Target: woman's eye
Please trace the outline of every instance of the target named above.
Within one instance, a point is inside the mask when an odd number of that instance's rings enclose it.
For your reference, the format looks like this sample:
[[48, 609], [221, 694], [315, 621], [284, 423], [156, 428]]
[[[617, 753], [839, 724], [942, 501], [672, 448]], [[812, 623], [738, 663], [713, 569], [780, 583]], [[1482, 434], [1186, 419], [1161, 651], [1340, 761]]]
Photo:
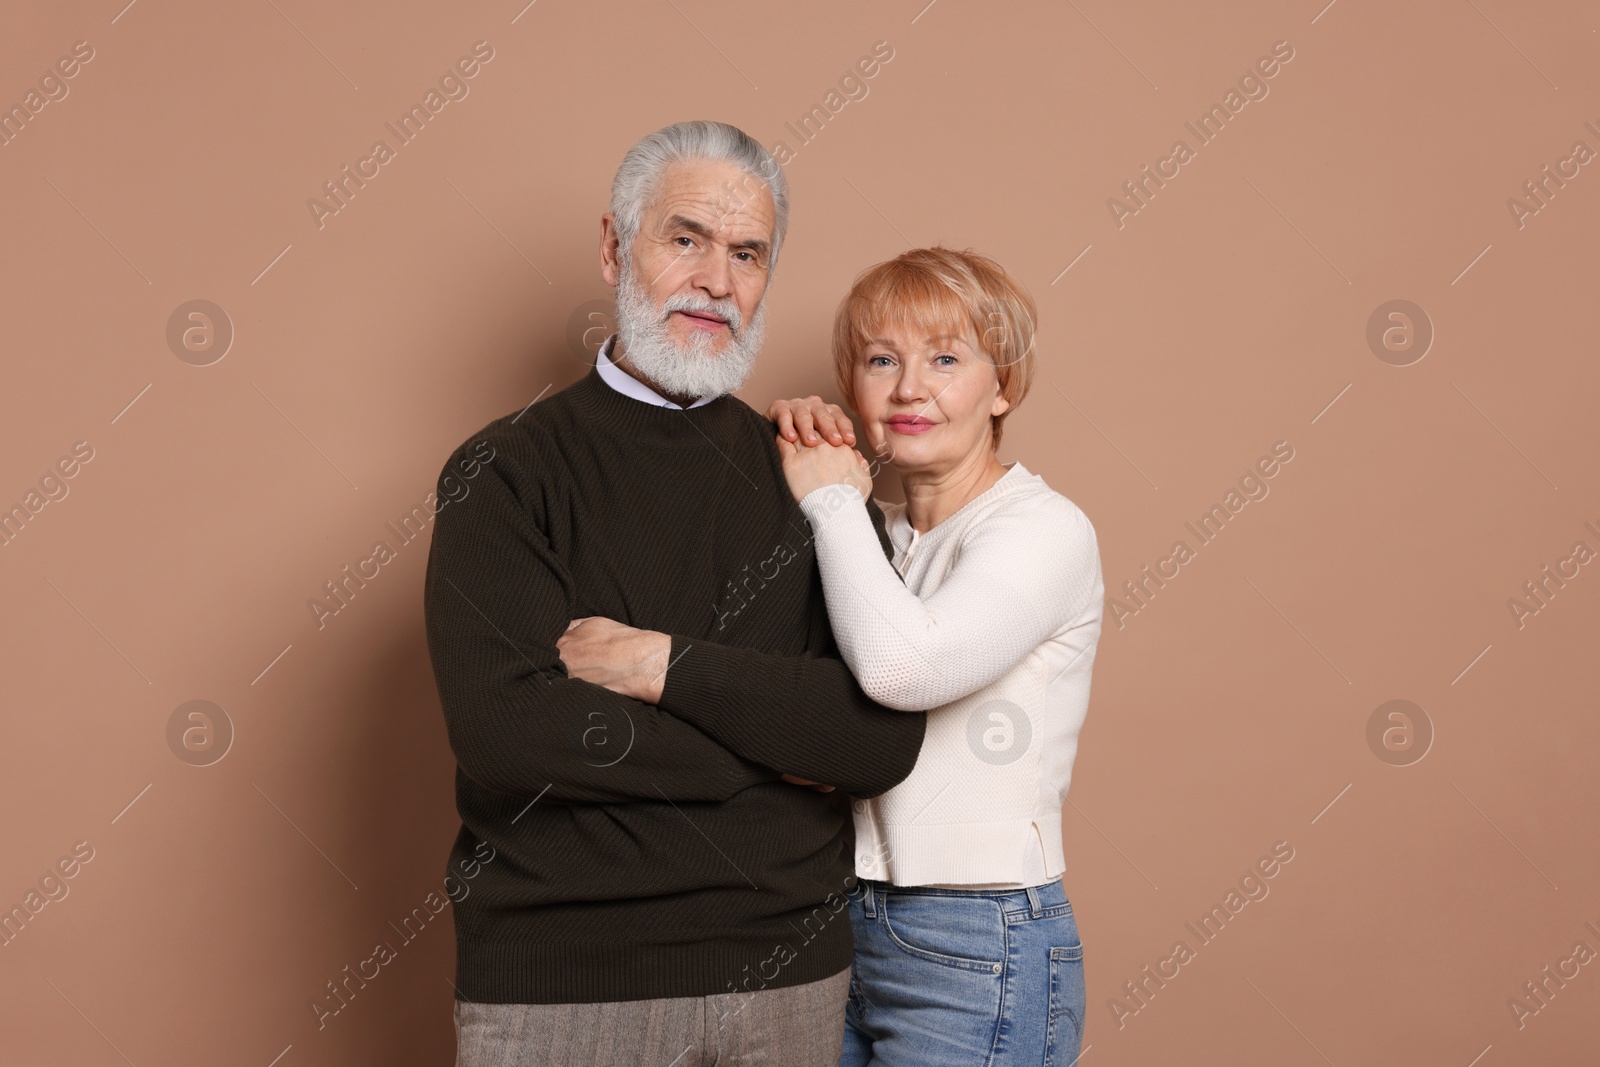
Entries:
[[937, 361], [943, 361], [948, 360], [949, 362], [939, 364], [943, 366], [952, 366], [959, 361], [953, 354], [941, 354], [935, 357]]
[[882, 355], [869, 356], [867, 360], [869, 366], [886, 366], [890, 361], [889, 357]]

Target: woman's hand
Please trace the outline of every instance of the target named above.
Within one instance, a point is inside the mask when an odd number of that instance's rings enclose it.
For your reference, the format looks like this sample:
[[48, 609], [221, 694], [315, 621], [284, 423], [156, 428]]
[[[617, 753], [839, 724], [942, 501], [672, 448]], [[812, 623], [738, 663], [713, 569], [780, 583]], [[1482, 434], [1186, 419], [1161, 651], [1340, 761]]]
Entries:
[[792, 443], [780, 436], [777, 441], [785, 476], [792, 494], [797, 502], [816, 489], [830, 485], [842, 484], [855, 486], [864, 498], [870, 497], [872, 486], [869, 463], [850, 446], [821, 443], [813, 447], [805, 447]]
[[557, 649], [570, 677], [580, 678], [645, 703], [659, 704], [671, 651], [671, 638], [668, 634], [634, 628], [604, 617], [587, 617], [570, 621], [567, 631], [557, 642]]
[[810, 445], [820, 445], [825, 440], [836, 445], [855, 445], [856, 439], [851, 422], [838, 405], [825, 403], [818, 395], [804, 398], [773, 401], [765, 416], [777, 424], [779, 437], [789, 442]]

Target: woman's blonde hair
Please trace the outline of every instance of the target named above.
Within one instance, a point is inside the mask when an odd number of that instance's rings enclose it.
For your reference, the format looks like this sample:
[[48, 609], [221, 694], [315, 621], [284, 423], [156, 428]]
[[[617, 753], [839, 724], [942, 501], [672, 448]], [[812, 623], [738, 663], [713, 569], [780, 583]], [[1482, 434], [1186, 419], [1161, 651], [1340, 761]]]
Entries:
[[1036, 306], [1030, 294], [993, 260], [979, 253], [936, 247], [911, 250], [860, 273], [836, 312], [832, 348], [836, 384], [850, 408], [857, 410], [853, 371], [864, 347], [889, 326], [912, 330], [919, 336], [966, 335], [968, 326], [978, 338], [981, 352], [993, 362], [1001, 395], [1010, 402], [1006, 412], [991, 419], [991, 448], [999, 448], [1004, 419], [1019, 406], [1031, 386], [1035, 368], [1034, 343], [1037, 319]]

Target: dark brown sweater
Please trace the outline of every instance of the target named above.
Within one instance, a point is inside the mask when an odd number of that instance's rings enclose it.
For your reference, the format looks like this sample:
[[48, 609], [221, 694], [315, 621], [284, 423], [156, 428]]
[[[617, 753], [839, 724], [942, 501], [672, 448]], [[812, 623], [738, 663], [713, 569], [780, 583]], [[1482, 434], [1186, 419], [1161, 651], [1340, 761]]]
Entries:
[[[808, 525], [785, 485], [773, 425], [732, 395], [689, 410], [663, 408], [617, 393], [592, 370], [584, 379], [520, 413], [494, 421], [454, 452], [440, 480], [440, 496], [453, 498], [436, 518], [426, 578], [426, 632], [457, 770], [457, 805], [462, 821], [449, 869], [465, 870], [481, 840], [496, 850], [455, 906], [458, 991], [467, 1000], [506, 1003], [586, 1002], [700, 995], [792, 985], [832, 976], [850, 965], [852, 939], [842, 900], [854, 883], [850, 797], [876, 797], [909, 775], [922, 743], [925, 716], [882, 708], [863, 694], [837, 652], [829, 627]], [[658, 707], [567, 676], [554, 644], [572, 619], [593, 615], [672, 635], [672, 658]], [[832, 795], [780, 781], [781, 772], [835, 785]], [[872, 508], [880, 538], [889, 552], [881, 513]]]

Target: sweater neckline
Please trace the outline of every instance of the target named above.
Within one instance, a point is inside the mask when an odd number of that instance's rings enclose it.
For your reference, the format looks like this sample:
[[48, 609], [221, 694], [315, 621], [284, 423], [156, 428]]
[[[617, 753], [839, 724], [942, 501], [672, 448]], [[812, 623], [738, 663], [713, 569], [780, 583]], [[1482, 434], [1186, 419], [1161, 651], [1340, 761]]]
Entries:
[[705, 430], [723, 424], [733, 413], [738, 402], [732, 394], [723, 394], [706, 403], [690, 408], [664, 407], [620, 392], [603, 379], [597, 363], [591, 365], [587, 374], [569, 389], [584, 415], [593, 419], [597, 426], [619, 433], [643, 435], [654, 441], [677, 439], [702, 443], [706, 440]]
[[1032, 475], [1018, 459], [1007, 466], [1004, 474], [991, 486], [964, 504], [954, 512], [925, 532], [917, 531], [909, 522], [907, 506], [903, 503], [898, 506], [891, 531], [903, 533], [906, 545], [901, 545], [896, 538], [897, 547], [905, 547], [910, 544], [922, 544], [941, 535], [942, 531], [954, 528], [956, 520], [982, 503], [1011, 492], [1023, 478]]

